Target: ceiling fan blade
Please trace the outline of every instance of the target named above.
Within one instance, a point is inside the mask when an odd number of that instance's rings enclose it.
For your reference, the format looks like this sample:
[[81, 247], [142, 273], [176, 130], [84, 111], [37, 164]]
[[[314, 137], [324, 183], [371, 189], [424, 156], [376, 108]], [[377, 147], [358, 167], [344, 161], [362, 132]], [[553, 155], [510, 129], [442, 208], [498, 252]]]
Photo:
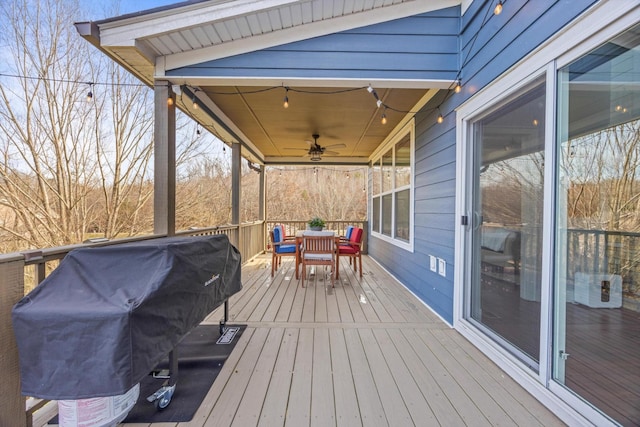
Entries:
[[338, 144], [329, 145], [324, 147], [326, 149], [344, 148], [346, 147], [346, 144], [342, 143]]
[[301, 148], [287, 147], [282, 148], [285, 150], [302, 150], [307, 151], [310, 149], [306, 148]]
[[326, 149], [323, 153], [323, 155], [328, 155], [335, 156], [340, 155], [340, 153], [333, 151], [326, 151]]

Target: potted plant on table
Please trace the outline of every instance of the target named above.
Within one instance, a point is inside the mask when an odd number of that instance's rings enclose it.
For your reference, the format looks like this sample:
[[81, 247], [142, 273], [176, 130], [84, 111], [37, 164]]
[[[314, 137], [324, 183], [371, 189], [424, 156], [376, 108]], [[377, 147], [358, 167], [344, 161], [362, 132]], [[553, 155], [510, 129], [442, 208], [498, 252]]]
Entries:
[[311, 230], [318, 231], [322, 231], [325, 225], [325, 221], [318, 217], [315, 217], [308, 221], [309, 229]]

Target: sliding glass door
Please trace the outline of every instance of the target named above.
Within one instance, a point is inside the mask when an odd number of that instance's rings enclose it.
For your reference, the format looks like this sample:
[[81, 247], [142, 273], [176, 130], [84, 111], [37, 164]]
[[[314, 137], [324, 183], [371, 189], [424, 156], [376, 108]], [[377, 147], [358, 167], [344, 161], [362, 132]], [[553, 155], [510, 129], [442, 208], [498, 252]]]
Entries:
[[473, 191], [471, 203], [473, 213], [469, 219], [472, 231], [469, 236], [467, 259], [471, 260], [466, 317], [527, 364], [534, 370], [538, 369], [540, 346], [540, 312], [542, 260], [541, 256], [544, 172], [545, 120], [545, 80], [541, 77], [516, 96], [472, 124], [471, 151], [473, 155], [471, 180]]
[[555, 269], [554, 379], [622, 425], [640, 425], [640, 26], [637, 26], [558, 71], [558, 112], [556, 246]]

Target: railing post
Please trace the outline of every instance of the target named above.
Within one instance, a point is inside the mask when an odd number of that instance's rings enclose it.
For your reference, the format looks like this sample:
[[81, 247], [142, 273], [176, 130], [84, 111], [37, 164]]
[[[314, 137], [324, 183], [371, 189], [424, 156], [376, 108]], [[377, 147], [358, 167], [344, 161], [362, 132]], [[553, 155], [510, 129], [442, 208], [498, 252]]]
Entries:
[[11, 315], [12, 308], [24, 295], [24, 259], [17, 259], [13, 261], [0, 263], [0, 345], [2, 349], [2, 357], [0, 357], [0, 372], [2, 372], [2, 379], [0, 383], [0, 425], [8, 427], [26, 427], [26, 416], [25, 399], [21, 394], [19, 364], [17, 346], [12, 326]]
[[241, 220], [240, 216], [241, 208], [241, 159], [242, 161], [241, 152], [241, 145], [238, 143], [233, 143], [231, 147], [232, 167], [232, 171], [231, 182], [232, 186], [231, 207], [231, 223], [237, 226], [236, 231], [236, 241], [238, 245], [238, 248], [242, 254], [244, 249], [240, 247], [242, 242], [241, 237]]
[[258, 217], [262, 222], [262, 232], [261, 243], [262, 251], [266, 250], [266, 217], [267, 213], [266, 208], [266, 173], [264, 165], [260, 165], [259, 194], [259, 208]]

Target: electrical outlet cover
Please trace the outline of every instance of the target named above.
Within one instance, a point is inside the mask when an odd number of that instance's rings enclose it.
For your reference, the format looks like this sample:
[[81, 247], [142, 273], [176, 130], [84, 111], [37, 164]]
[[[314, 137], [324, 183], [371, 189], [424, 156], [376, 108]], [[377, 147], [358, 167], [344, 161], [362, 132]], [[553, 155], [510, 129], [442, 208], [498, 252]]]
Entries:
[[431, 255], [429, 255], [430, 261], [430, 270], [433, 272], [437, 272], [437, 260], [435, 256]]
[[446, 263], [444, 259], [438, 258], [438, 274], [444, 277], [446, 277]]

